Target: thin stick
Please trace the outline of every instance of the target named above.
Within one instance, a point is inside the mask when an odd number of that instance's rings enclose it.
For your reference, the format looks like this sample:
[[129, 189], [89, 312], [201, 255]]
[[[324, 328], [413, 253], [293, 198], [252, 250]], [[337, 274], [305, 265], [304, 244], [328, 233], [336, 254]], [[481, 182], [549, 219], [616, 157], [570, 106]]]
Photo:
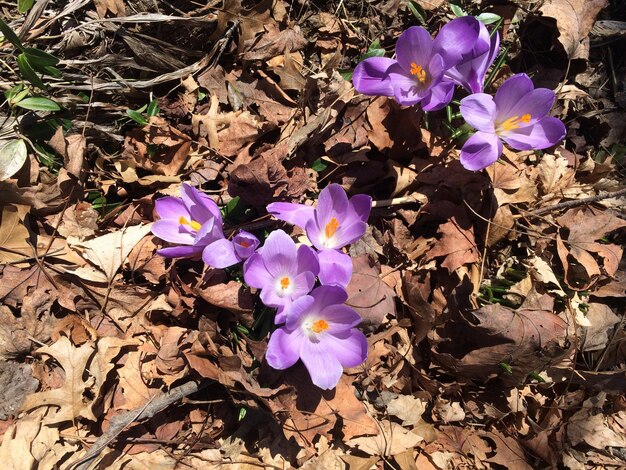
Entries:
[[601, 191], [598, 195], [582, 199], [563, 202], [555, 205], [533, 211], [528, 213], [527, 216], [535, 216], [563, 209], [575, 207], [592, 203], [605, 199], [622, 196], [626, 194], [626, 188], [613, 192]]
[[114, 416], [110, 421], [110, 428], [96, 440], [83, 457], [70, 465], [67, 470], [86, 470], [95, 458], [129, 426], [134, 422], [153, 417], [154, 415], [187, 396], [198, 391], [207, 386], [211, 382], [204, 382], [200, 383], [191, 381], [173, 389], [155, 398], [150, 399], [143, 407]]

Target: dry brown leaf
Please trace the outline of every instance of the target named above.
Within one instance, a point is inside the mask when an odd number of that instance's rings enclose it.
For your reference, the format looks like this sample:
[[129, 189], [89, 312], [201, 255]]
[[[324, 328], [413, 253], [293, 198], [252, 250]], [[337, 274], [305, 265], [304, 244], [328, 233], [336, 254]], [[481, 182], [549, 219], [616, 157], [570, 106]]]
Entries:
[[283, 54], [286, 52], [294, 52], [302, 49], [309, 43], [302, 34], [300, 28], [296, 25], [292, 28], [280, 30], [275, 23], [270, 23], [265, 26], [266, 31], [257, 42], [253, 43], [246, 53], [243, 54], [242, 59], [247, 60], [263, 60], [272, 58]]
[[[68, 338], [62, 336], [57, 342], [50, 346], [39, 348], [38, 353], [47, 355], [55, 359], [65, 372], [65, 381], [61, 388], [36, 393], [28, 396], [23, 406], [23, 410], [29, 410], [44, 406], [52, 406], [56, 408], [56, 413], [46, 418], [46, 422], [55, 423], [66, 421], [74, 421], [78, 416], [93, 421], [97, 420], [92, 409], [93, 402], [97, 396], [93, 389], [95, 382], [95, 377], [86, 373], [87, 365], [96, 352], [95, 344], [87, 343], [77, 348], [71, 344]], [[86, 374], [87, 378], [83, 379]]]
[[428, 404], [426, 400], [421, 399], [411, 395], [401, 395], [387, 403], [387, 412], [391, 415], [395, 416], [402, 420], [402, 426], [414, 425], [422, 420], [422, 416], [425, 412]]
[[240, 33], [238, 36], [238, 53], [243, 52], [246, 44], [250, 41], [259, 33], [263, 32], [266, 25], [275, 23], [271, 15], [272, 0], [263, 0], [249, 9], [244, 9], [242, 5], [242, 0], [225, 0], [218, 14], [218, 23], [215, 31], [209, 39], [212, 43], [219, 41], [229, 26], [233, 22], [237, 21], [240, 25]]
[[435, 243], [433, 247], [426, 256], [426, 260], [432, 260], [438, 257], [443, 257], [445, 258], [441, 265], [446, 268], [451, 273], [463, 265], [476, 262], [480, 259], [478, 250], [474, 236], [474, 231], [473, 227], [466, 216], [457, 214], [444, 223], [440, 225], [438, 231], [442, 237]]
[[111, 12], [113, 16], [122, 17], [126, 15], [126, 8], [124, 4], [123, 0], [94, 0], [94, 4], [96, 8], [99, 18], [105, 18], [107, 12]]
[[581, 410], [572, 416], [567, 425], [567, 436], [573, 446], [584, 443], [597, 449], [605, 449], [608, 447], [626, 447], [626, 430], [624, 426], [626, 423], [626, 411], [621, 411], [612, 415], [607, 415], [591, 407], [586, 407]]
[[346, 441], [347, 446], [356, 447], [369, 455], [390, 457], [404, 452], [409, 449], [413, 448], [423, 440], [423, 438], [415, 434], [396, 423], [386, 420], [379, 423], [380, 429], [378, 434], [374, 436], [358, 437]]
[[[140, 240], [150, 232], [151, 224], [131, 226], [93, 239], [83, 241], [77, 241], [71, 244], [72, 248], [77, 248], [82, 254], [83, 257], [101, 270], [104, 274], [104, 279], [93, 279], [89, 277], [84, 277], [88, 280], [105, 281], [112, 281], [118, 270], [124, 262], [134, 247]], [[86, 276], [86, 271], [78, 269], [66, 271], [82, 277]]]
[[28, 210], [27, 206], [5, 205], [2, 208], [2, 218], [0, 221], [0, 264], [6, 264], [13, 263], [27, 259], [33, 255], [33, 248], [29, 241], [30, 233], [23, 223], [24, 217]]
[[[79, 202], [74, 206], [67, 208], [62, 214], [62, 218], [57, 230], [60, 235], [66, 238], [72, 237], [75, 239], [81, 240], [87, 237], [94, 235], [98, 228], [97, 222], [99, 218], [99, 214], [89, 202]], [[52, 222], [54, 226], [59, 218], [54, 218]]]
[[558, 40], [562, 45], [569, 59], [588, 59], [589, 47], [587, 37], [591, 30], [600, 11], [608, 5], [608, 0], [546, 0], [539, 8], [544, 17], [555, 18], [559, 35]]
[[604, 304], [594, 303], [590, 303], [586, 316], [590, 324], [585, 330], [584, 342], [581, 347], [581, 351], [590, 351], [601, 350], [605, 348], [608, 342], [610, 333], [613, 329], [613, 326], [619, 322], [620, 318], [612, 311], [610, 307]]
[[353, 273], [352, 278], [347, 288], [349, 297], [346, 303], [360, 314], [365, 324], [376, 326], [381, 324], [387, 315], [394, 316], [396, 311], [395, 306], [395, 292], [386, 284], [381, 279], [381, 275], [380, 268], [369, 255], [366, 254], [353, 258]]

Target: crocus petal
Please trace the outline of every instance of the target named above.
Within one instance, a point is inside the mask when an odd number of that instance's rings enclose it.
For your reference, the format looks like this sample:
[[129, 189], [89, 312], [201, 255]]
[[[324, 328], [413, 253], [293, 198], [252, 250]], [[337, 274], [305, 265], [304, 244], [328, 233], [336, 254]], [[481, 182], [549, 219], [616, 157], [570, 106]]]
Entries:
[[268, 271], [275, 276], [282, 275], [286, 273], [292, 273], [296, 271], [296, 265], [297, 249], [294, 241], [282, 230], [275, 230], [268, 236], [262, 249], [263, 259]]
[[218, 219], [220, 226], [222, 222], [220, 210], [216, 203], [207, 195], [199, 191], [199, 190], [188, 184], [183, 184], [181, 190], [182, 201], [188, 208], [192, 218], [198, 222], [202, 223], [210, 218], [214, 217]]
[[246, 259], [250, 257], [255, 251], [258, 247], [260, 243], [257, 237], [250, 233], [245, 231], [241, 230], [238, 234], [233, 237], [233, 244], [235, 251], [236, 255], [241, 259]]
[[461, 151], [460, 161], [464, 168], [474, 171], [482, 170], [497, 160], [503, 151], [502, 143], [496, 134], [481, 132], [477, 132], [466, 141]]
[[350, 256], [339, 251], [335, 250], [323, 250], [318, 253], [319, 265], [320, 265], [319, 278], [322, 285], [332, 285], [346, 288], [352, 276], [353, 264]]
[[278, 219], [297, 226], [303, 229], [306, 225], [306, 223], [314, 217], [314, 207], [301, 204], [279, 202], [272, 203], [267, 206], [267, 211]]
[[466, 122], [477, 130], [489, 133], [494, 133], [494, 124], [496, 113], [496, 106], [493, 98], [489, 95], [482, 93], [477, 93], [466, 97], [461, 100], [460, 111]]
[[352, 329], [340, 335], [327, 334], [320, 338], [320, 344], [333, 356], [338, 360], [343, 367], [355, 367], [363, 363], [367, 357], [367, 340], [364, 334], [360, 331], [356, 329]]
[[410, 106], [415, 104], [422, 100], [425, 94], [417, 85], [418, 82], [403, 69], [401, 68], [399, 64], [394, 64], [389, 69], [388, 73], [394, 88], [393, 95], [396, 101], [402, 105], [406, 106]]
[[311, 311], [316, 312], [320, 312], [331, 305], [342, 304], [348, 299], [348, 294], [345, 289], [335, 286], [321, 286], [315, 288], [311, 293], [311, 297], [315, 298], [315, 304], [311, 307]]
[[355, 216], [359, 218], [362, 222], [367, 222], [371, 211], [372, 203], [372, 197], [364, 194], [358, 194], [350, 198], [349, 202], [349, 206]]
[[320, 312], [320, 316], [324, 318], [328, 322], [329, 326], [328, 332], [334, 334], [339, 334], [344, 333], [354, 327], [361, 323], [362, 319], [358, 313], [346, 305], [340, 304], [336, 304], [334, 305], [329, 305]]
[[316, 299], [311, 295], [303, 295], [292, 302], [285, 307], [282, 312], [285, 316], [286, 326], [288, 330], [292, 330], [298, 328], [301, 317], [311, 312]]
[[257, 252], [247, 259], [244, 265], [243, 273], [245, 282], [250, 286], [258, 289], [262, 289], [268, 286], [270, 286], [274, 279], [267, 269], [260, 254]]
[[176, 258], [180, 258], [191, 257], [198, 255], [202, 252], [202, 247], [196, 246], [182, 245], [180, 246], [170, 247], [164, 248], [157, 250], [157, 254], [164, 257]]
[[320, 270], [320, 267], [317, 253], [313, 249], [308, 246], [304, 245], [299, 245], [297, 253], [297, 272], [302, 272], [307, 271], [311, 272], [315, 276], [317, 276]]
[[454, 86], [453, 82], [443, 81], [438, 84], [430, 88], [427, 96], [421, 102], [422, 109], [426, 111], [435, 111], [443, 108], [451, 101], [454, 91]]
[[348, 210], [349, 202], [346, 192], [340, 185], [334, 183], [329, 185], [320, 192], [317, 206], [315, 210], [315, 217], [319, 225], [321, 226], [325, 225], [330, 218], [334, 216], [343, 217]]
[[357, 65], [354, 71], [352, 81], [355, 89], [362, 94], [369, 95], [393, 96], [393, 86], [388, 78], [387, 71], [391, 65], [397, 62], [392, 59], [384, 57], [373, 57], [364, 60]]
[[163, 219], [155, 222], [152, 226], [151, 230], [153, 234], [162, 239], [171, 243], [190, 245], [194, 243], [195, 236], [187, 231], [182, 229], [181, 224], [170, 219]]
[[566, 129], [563, 123], [559, 119], [552, 117], [545, 117], [531, 126], [522, 128], [507, 132], [506, 135], [502, 135], [503, 140], [513, 148], [517, 150], [544, 149], [555, 145], [563, 140], [566, 134]]
[[497, 109], [497, 117], [503, 116], [503, 120], [516, 115], [515, 109], [517, 105], [523, 98], [534, 90], [534, 86], [531, 80], [526, 74], [521, 73], [513, 76], [506, 80], [498, 89], [495, 95], [494, 99]]
[[297, 362], [300, 356], [300, 350], [302, 342], [304, 341], [303, 334], [299, 329], [292, 331], [287, 331], [283, 328], [279, 328], [273, 332], [269, 340], [265, 358], [268, 364], [275, 369], [282, 370], [289, 368]]
[[284, 324], [288, 316], [288, 311], [290, 303], [289, 305], [281, 306], [277, 307], [276, 314], [275, 312], [274, 324], [276, 325]]
[[402, 33], [396, 44], [396, 55], [398, 63], [406, 73], [410, 73], [414, 63], [426, 70], [431, 58], [431, 52], [433, 41], [429, 32], [421, 26], [415, 26], [409, 28]]
[[343, 372], [343, 368], [337, 358], [325, 350], [321, 342], [317, 343], [305, 340], [301, 342], [300, 352], [300, 356], [311, 377], [313, 383], [320, 388], [325, 389], [331, 389], [336, 386]]
[[237, 255], [232, 241], [225, 239], [220, 239], [208, 245], [204, 248], [202, 258], [206, 265], [220, 269], [234, 265], [240, 262], [242, 260]]
[[224, 236], [221, 224], [214, 218], [210, 218], [207, 222], [203, 224], [196, 234], [195, 237], [194, 244], [197, 245], [207, 246], [217, 240], [225, 238]]
[[362, 237], [367, 229], [367, 224], [360, 221], [350, 221], [351, 223], [346, 222], [345, 226], [340, 228], [332, 240], [333, 244], [327, 244], [326, 248], [339, 249], [353, 243]]
[[175, 221], [179, 220], [181, 216], [187, 219], [191, 218], [191, 214], [180, 198], [172, 197], [164, 197], [156, 200], [155, 203], [155, 210], [160, 219], [170, 219]]
[[293, 289], [289, 297], [291, 300], [295, 300], [300, 297], [309, 293], [312, 289], [315, 284], [315, 275], [309, 271], [298, 274], [293, 280]]
[[[515, 106], [512, 110], [513, 115], [505, 115], [498, 109], [497, 121], [502, 121], [514, 116], [520, 117], [524, 115], [530, 115], [529, 122], [518, 122], [519, 128], [521, 128], [532, 125], [538, 120], [544, 118], [550, 111], [555, 100], [555, 95], [554, 91], [544, 88], [538, 88], [524, 96]], [[504, 131], [499, 135], [503, 136], [510, 131]]]
[[[447, 69], [459, 63], [463, 58], [463, 56], [471, 52], [476, 47], [480, 29], [480, 22], [475, 17], [468, 16], [455, 19], [444, 25], [435, 38], [433, 42], [433, 53], [440, 53], [445, 60]], [[488, 49], [488, 44], [484, 44], [478, 43], [479, 48], [477, 53], [485, 53]]]

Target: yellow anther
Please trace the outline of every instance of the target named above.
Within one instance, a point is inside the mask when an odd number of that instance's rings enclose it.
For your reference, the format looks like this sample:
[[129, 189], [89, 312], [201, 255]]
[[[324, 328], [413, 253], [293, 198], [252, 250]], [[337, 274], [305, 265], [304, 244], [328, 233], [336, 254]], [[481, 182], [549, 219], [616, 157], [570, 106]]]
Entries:
[[410, 73], [415, 76], [418, 80], [418, 81], [422, 83], [426, 82], [427, 78], [426, 71], [421, 67], [423, 66], [418, 65], [415, 63], [411, 63], [411, 68]]
[[338, 220], [334, 217], [332, 217], [325, 227], [325, 235], [327, 239], [331, 238], [339, 228], [340, 224]]
[[179, 219], [179, 223], [182, 225], [188, 225], [195, 231], [197, 231], [201, 229], [202, 225], [196, 221], [194, 220], [189, 221], [183, 216], [182, 215]]
[[500, 124], [499, 129], [505, 131], [516, 129], [520, 127], [520, 123], [528, 124], [531, 119], [531, 114], [525, 114], [520, 117], [516, 115], [506, 120]]
[[318, 334], [328, 329], [329, 327], [328, 323], [325, 320], [322, 319], [318, 320], [312, 324], [311, 329], [312, 331]]
[[287, 289], [290, 285], [290, 281], [289, 277], [283, 277], [280, 281], [281, 288], [283, 289]]

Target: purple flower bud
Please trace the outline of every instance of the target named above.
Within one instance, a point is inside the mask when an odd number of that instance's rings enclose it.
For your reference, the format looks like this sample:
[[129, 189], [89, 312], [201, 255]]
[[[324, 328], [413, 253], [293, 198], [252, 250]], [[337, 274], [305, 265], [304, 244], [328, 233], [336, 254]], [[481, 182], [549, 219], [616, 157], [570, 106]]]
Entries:
[[336, 386], [343, 372], [343, 367], [355, 367], [364, 362], [367, 357], [367, 341], [363, 333], [355, 328], [361, 321], [360, 316], [352, 309], [344, 304], [348, 296], [344, 289], [332, 286], [322, 286], [313, 290], [309, 295], [305, 295], [295, 300], [290, 305], [285, 325], [272, 333], [265, 356], [269, 365], [276, 369], [287, 369], [301, 359], [309, 373], [314, 384], [323, 389], [331, 389]]
[[517, 74], [505, 81], [496, 93], [495, 97], [482, 93], [472, 94], [461, 101], [460, 111], [467, 123], [477, 129], [476, 133], [466, 141], [461, 151], [461, 164], [467, 169], [475, 171], [483, 169], [496, 161], [503, 151], [503, 141], [516, 150], [544, 149], [559, 143], [565, 136], [566, 130], [564, 125], [559, 119], [547, 116], [555, 100], [555, 92], [545, 88], [535, 88], [527, 74]]

